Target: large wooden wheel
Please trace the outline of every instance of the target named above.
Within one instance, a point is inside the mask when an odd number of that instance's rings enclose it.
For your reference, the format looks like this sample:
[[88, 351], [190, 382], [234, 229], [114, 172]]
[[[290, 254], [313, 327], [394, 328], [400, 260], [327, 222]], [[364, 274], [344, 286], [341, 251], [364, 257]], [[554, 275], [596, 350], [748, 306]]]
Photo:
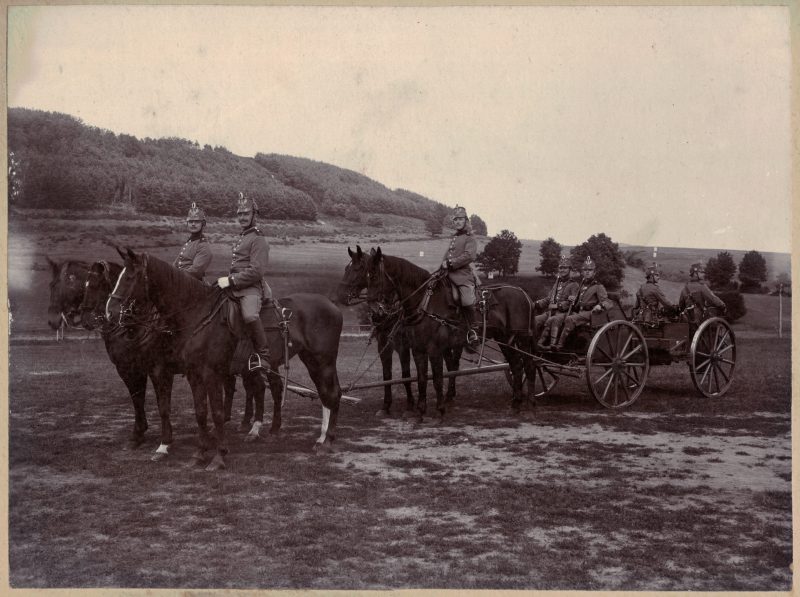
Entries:
[[[533, 380], [527, 377], [523, 370], [523, 395], [528, 396], [528, 384], [533, 383], [532, 396], [537, 398], [546, 396], [557, 384], [559, 380], [558, 369], [541, 362], [534, 362], [534, 375]], [[511, 384], [511, 375], [509, 370], [504, 371], [510, 386]]]
[[713, 317], [703, 322], [696, 331], [692, 339], [689, 358], [689, 364], [692, 380], [697, 390], [707, 397], [715, 397], [722, 396], [728, 389], [732, 383], [736, 360], [736, 353], [735, 336], [728, 322], [721, 318]]
[[587, 383], [591, 392], [597, 400], [607, 408], [621, 408], [632, 404], [640, 395], [645, 385], [649, 370], [649, 355], [644, 336], [634, 324], [623, 320], [616, 320], [606, 324], [595, 333], [588, 348], [585, 373]]

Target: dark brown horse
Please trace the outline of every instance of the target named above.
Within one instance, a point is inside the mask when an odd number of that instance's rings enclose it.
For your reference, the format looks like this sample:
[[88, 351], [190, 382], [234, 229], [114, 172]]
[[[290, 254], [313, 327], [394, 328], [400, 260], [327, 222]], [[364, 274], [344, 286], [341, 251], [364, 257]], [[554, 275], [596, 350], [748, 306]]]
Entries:
[[[441, 419], [445, 413], [445, 398], [443, 394], [443, 363], [449, 349], [459, 356], [466, 339], [466, 331], [451, 296], [452, 290], [446, 282], [445, 272], [438, 272], [433, 275], [405, 259], [384, 255], [379, 247], [366, 261], [368, 300], [381, 303], [394, 294], [398, 296], [406, 323], [409, 327], [411, 346], [416, 366], [419, 392], [418, 413], [421, 419], [426, 411], [426, 395], [428, 360], [431, 367], [433, 384], [437, 399], [437, 409]], [[514, 346], [529, 350], [533, 339], [533, 303], [523, 290], [514, 286], [496, 285], [481, 288], [486, 292], [486, 337], [497, 341], [508, 363], [512, 378], [512, 407], [518, 411], [522, 401], [523, 371], [533, 374], [530, 359], [524, 357]]]
[[[377, 341], [377, 348], [382, 367], [383, 381], [392, 381], [392, 370], [393, 352], [398, 354], [403, 378], [410, 378], [411, 374], [410, 362], [411, 358], [410, 341], [407, 328], [402, 323], [402, 313], [398, 310], [391, 316], [387, 317], [385, 312], [381, 312], [379, 306], [371, 305], [370, 316], [373, 327], [373, 333]], [[355, 253], [348, 246], [348, 253], [351, 259], [339, 284], [337, 294], [337, 302], [344, 305], [356, 304], [361, 291], [367, 288], [366, 265], [366, 256], [358, 244]], [[392, 393], [391, 385], [384, 385], [384, 401], [380, 415], [391, 415]], [[406, 413], [414, 410], [414, 399], [410, 381], [404, 384], [406, 395]], [[451, 378], [454, 394], [454, 385], [455, 379]]]
[[[107, 319], [125, 324], [126, 313], [142, 303], [153, 303], [172, 333], [175, 356], [183, 363], [194, 399], [195, 413], [199, 431], [199, 446], [192, 459], [197, 464], [204, 463], [207, 449], [216, 451], [206, 470], [225, 468], [224, 455], [228, 452], [224, 424], [223, 381], [228, 374], [231, 360], [239, 338], [244, 336], [241, 317], [228, 309], [233, 303], [229, 293], [207, 285], [148, 254], [136, 254], [128, 249], [123, 270], [106, 306]], [[321, 295], [299, 293], [280, 299], [280, 303], [294, 312], [287, 329], [290, 336], [289, 354], [285, 355], [281, 332], [274, 325], [266, 328], [272, 356], [270, 364], [274, 369], [297, 353], [307, 369], [322, 403], [323, 417], [321, 434], [314, 448], [331, 449], [341, 395], [336, 365], [342, 322], [342, 314], [333, 303]], [[209, 404], [214, 426], [213, 437], [208, 427]]]
[[58, 264], [47, 257], [47, 261], [51, 268], [50, 295], [48, 310], [48, 325], [55, 330], [61, 330], [65, 327], [73, 327], [79, 325], [80, 315], [79, 307], [82, 302], [89, 264], [85, 262], [73, 260], [68, 260]]
[[[152, 460], [160, 460], [167, 457], [172, 441], [172, 432], [169, 420], [172, 382], [174, 375], [183, 372], [182, 364], [175, 358], [169, 363], [165, 357], [174, 353], [167, 344], [171, 341], [168, 328], [162, 323], [160, 315], [153, 305], [137, 305], [137, 314], [130, 313], [129, 322], [138, 324], [122, 326], [105, 320], [105, 306], [123, 266], [112, 262], [98, 261], [90, 266], [86, 280], [83, 300], [80, 306], [82, 327], [89, 330], [99, 328], [110, 359], [129, 391], [135, 414], [134, 428], [130, 437], [130, 443], [134, 448], [142, 444], [147, 426], [145, 407], [145, 396], [148, 376], [156, 392], [161, 422], [161, 442]], [[263, 416], [264, 387], [260, 377], [242, 372], [243, 382], [246, 393], [246, 408], [241, 428], [248, 428], [251, 432], [245, 441], [250, 441], [257, 438]], [[230, 420], [235, 386], [235, 375], [231, 375], [226, 379], [224, 388], [225, 420]], [[260, 404], [256, 408], [257, 425], [249, 426], [250, 421], [253, 417], [253, 403], [260, 399]], [[283, 397], [279, 387], [276, 392], [279, 400]], [[273, 425], [280, 424], [273, 419]]]

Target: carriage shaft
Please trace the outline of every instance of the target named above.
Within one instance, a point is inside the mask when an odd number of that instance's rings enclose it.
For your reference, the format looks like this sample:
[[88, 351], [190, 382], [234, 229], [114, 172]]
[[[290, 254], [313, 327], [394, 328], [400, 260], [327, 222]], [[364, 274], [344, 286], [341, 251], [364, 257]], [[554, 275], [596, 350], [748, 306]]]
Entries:
[[[489, 372], [506, 370], [510, 366], [506, 363], [499, 364], [460, 370], [444, 372], [442, 376], [446, 378], [463, 376]], [[356, 385], [347, 389], [348, 391], [372, 388], [418, 381], [416, 376], [378, 382], [374, 382]], [[426, 375], [426, 381], [433, 379], [432, 375]]]

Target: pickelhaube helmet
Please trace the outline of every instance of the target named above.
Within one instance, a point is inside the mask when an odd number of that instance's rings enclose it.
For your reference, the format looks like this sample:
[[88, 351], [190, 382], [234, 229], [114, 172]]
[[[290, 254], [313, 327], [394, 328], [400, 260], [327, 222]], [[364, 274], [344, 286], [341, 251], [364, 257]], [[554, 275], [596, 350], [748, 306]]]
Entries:
[[258, 208], [255, 200], [248, 197], [246, 197], [244, 193], [240, 191], [238, 194], [237, 205], [237, 213], [244, 212], [252, 210], [254, 213], [258, 213]]
[[655, 274], [661, 276], [657, 265], [655, 262], [645, 270], [646, 279], [649, 280], [654, 279]]
[[701, 263], [695, 263], [690, 266], [689, 273], [690, 277], [700, 277], [700, 275], [705, 273], [705, 266]]
[[588, 255], [582, 265], [582, 269], [587, 269], [595, 271], [596, 267], [595, 263], [592, 259], [590, 255]]
[[460, 217], [467, 218], [467, 213], [465, 208], [457, 205], [454, 209], [453, 211], [452, 218], [453, 220]]
[[558, 268], [560, 269], [564, 268], [568, 269], [572, 269], [571, 261], [570, 261], [568, 257], [564, 256], [562, 256], [559, 261]]
[[197, 206], [195, 202], [192, 202], [187, 214], [186, 221], [197, 220], [205, 222], [206, 218], [205, 214], [203, 210]]

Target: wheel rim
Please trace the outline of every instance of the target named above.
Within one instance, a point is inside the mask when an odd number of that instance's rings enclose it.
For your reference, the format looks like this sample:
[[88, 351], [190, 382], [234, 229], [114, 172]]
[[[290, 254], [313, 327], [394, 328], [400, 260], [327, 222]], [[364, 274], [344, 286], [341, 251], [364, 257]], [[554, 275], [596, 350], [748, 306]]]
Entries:
[[732, 382], [736, 361], [736, 353], [735, 336], [730, 326], [723, 318], [712, 318], [702, 323], [695, 333], [692, 341], [690, 355], [690, 370], [693, 383], [699, 392], [707, 397], [715, 397], [723, 395], [729, 388]]
[[[545, 365], [534, 364], [534, 377], [532, 383], [523, 370], [522, 376], [523, 382], [522, 389], [523, 395], [531, 396], [535, 398], [546, 396], [557, 384], [560, 378], [558, 374], [551, 368]], [[511, 375], [510, 371], [506, 369], [505, 374], [509, 384], [513, 387]], [[533, 383], [532, 394], [528, 394], [528, 384]]]
[[602, 327], [593, 337], [587, 352], [586, 371], [586, 381], [594, 397], [607, 408], [620, 408], [631, 405], [642, 393], [649, 371], [649, 357], [646, 344], [643, 336], [636, 326], [626, 321], [613, 321]]

